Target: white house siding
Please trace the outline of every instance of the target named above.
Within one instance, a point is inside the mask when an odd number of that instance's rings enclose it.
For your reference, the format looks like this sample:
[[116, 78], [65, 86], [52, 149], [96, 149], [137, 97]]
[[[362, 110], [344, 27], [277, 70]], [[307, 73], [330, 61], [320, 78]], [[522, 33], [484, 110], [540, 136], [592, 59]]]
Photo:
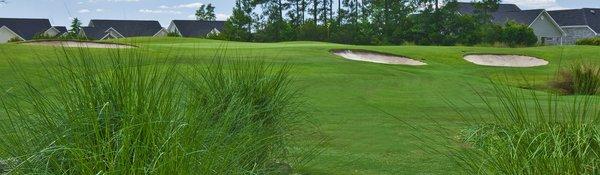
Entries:
[[568, 44], [575, 44], [576, 41], [581, 39], [595, 37], [596, 35], [596, 33], [586, 26], [579, 26], [575, 27], [562, 27], [563, 31], [567, 32], [566, 33], [566, 36], [564, 40], [565, 43]]
[[115, 30], [111, 28], [112, 29], [106, 30], [108, 31], [107, 33], [112, 36], [116, 38], [121, 38], [125, 37], [123, 36]]
[[534, 31], [535, 35], [538, 36], [539, 41], [543, 42], [546, 44], [561, 44], [561, 38], [563, 37], [563, 33], [561, 31], [560, 27], [555, 24], [549, 14], [548, 14], [544, 12], [539, 16], [538, 17], [530, 26]]
[[167, 29], [167, 32], [170, 33], [179, 33], [179, 31], [178, 31], [176, 26], [172, 21]]
[[57, 30], [52, 28], [48, 30], [44, 33], [44, 35], [52, 37], [59, 35], [61, 33]]
[[167, 31], [163, 29], [164, 30], [161, 30], [157, 33], [153, 36], [155, 37], [164, 37], [168, 35], [168, 32]]
[[9, 28], [4, 27], [0, 27], [0, 43], [6, 43], [12, 39], [15, 38], [19, 38], [19, 36], [18, 36], [8, 29]]

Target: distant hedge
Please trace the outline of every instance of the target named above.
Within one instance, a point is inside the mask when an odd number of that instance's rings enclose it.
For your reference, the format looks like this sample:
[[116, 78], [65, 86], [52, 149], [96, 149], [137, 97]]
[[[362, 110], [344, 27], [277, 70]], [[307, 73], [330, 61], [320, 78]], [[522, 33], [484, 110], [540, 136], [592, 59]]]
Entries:
[[578, 45], [589, 45], [600, 46], [600, 37], [597, 37], [593, 38], [588, 38], [579, 40], [575, 43]]

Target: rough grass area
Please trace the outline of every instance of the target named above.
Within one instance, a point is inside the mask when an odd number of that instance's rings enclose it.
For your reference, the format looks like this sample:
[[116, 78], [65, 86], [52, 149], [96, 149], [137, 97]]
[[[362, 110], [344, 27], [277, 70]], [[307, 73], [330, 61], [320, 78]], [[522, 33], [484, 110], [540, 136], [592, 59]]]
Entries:
[[600, 66], [592, 64], [580, 64], [573, 65], [569, 68], [561, 71], [556, 81], [552, 83], [552, 86], [557, 89], [561, 92], [565, 94], [576, 95], [595, 95], [600, 93]]
[[293, 173], [293, 167], [300, 166], [306, 155], [289, 153], [288, 149], [292, 147], [290, 139], [304, 115], [300, 110], [296, 92], [291, 86], [287, 67], [274, 68], [265, 64], [229, 61], [222, 57], [215, 58], [216, 62], [210, 64], [187, 67], [180, 64], [170, 57], [156, 57], [140, 51], [119, 50], [104, 54], [98, 54], [86, 49], [76, 50], [66, 50], [58, 55], [58, 59], [45, 61], [43, 80], [50, 86], [40, 86], [29, 79], [21, 69], [15, 69], [23, 77], [3, 94], [0, 99], [3, 110], [0, 128], [0, 160], [3, 160], [3, 170], [11, 174], [207, 174], [246, 174]]
[[[180, 55], [178, 61], [184, 68], [210, 64], [215, 53], [227, 48], [223, 55], [228, 57], [239, 56], [250, 56], [242, 59], [249, 62], [264, 62], [277, 68], [284, 65], [292, 65], [294, 69], [288, 74], [295, 80], [289, 85], [302, 90], [307, 112], [313, 117], [299, 125], [301, 130], [317, 124], [322, 133], [290, 136], [298, 145], [289, 147], [289, 154], [314, 150], [314, 143], [329, 138], [327, 143], [319, 146], [320, 154], [305, 166], [300, 167], [294, 166], [294, 170], [306, 174], [467, 174], [449, 157], [451, 150], [438, 145], [427, 145], [439, 149], [441, 153], [430, 153], [414, 136], [433, 137], [439, 134], [433, 129], [442, 126], [450, 130], [448, 135], [457, 136], [464, 127], [464, 120], [443, 99], [471, 102], [466, 104], [457, 104], [457, 108], [467, 113], [488, 109], [473, 89], [480, 91], [480, 95], [487, 97], [493, 102], [498, 100], [488, 77], [502, 77], [511, 84], [518, 84], [521, 79], [533, 81], [533, 85], [545, 85], [552, 80], [561, 66], [583, 61], [600, 65], [600, 54], [597, 46], [558, 46], [519, 48], [414, 46], [356, 46], [314, 42], [252, 43], [218, 41], [188, 38], [136, 38], [111, 41], [134, 44], [145, 50], [147, 55], [157, 56]], [[27, 72], [24, 76], [43, 87], [49, 83], [45, 78], [47, 74], [39, 60], [41, 56], [52, 54], [57, 51], [48, 47], [8, 44], [0, 46], [0, 74], [4, 75], [0, 84], [6, 89], [16, 89], [16, 74], [6, 61], [10, 58], [18, 59], [21, 69]], [[428, 66], [416, 67], [348, 61], [331, 54], [329, 50], [338, 48], [371, 50], [423, 60]], [[551, 63], [546, 66], [531, 68], [506, 68], [478, 66], [462, 59], [465, 54], [483, 54], [523, 55], [542, 58]], [[408, 127], [406, 123], [422, 128], [429, 128], [426, 132]], [[103, 54], [110, 49], [93, 49], [92, 53]], [[491, 121], [492, 115], [482, 114], [479, 119]], [[542, 91], [535, 92], [542, 95], [547, 94]], [[461, 145], [449, 145], [456, 148]]]
[[462, 146], [458, 148], [452, 156], [468, 174], [595, 174], [600, 173], [600, 98], [592, 96], [586, 96], [571, 98], [551, 95], [539, 97], [534, 91], [516, 89], [496, 84], [495, 91], [499, 99], [491, 102], [489, 98], [483, 100], [488, 107], [488, 114], [493, 115], [492, 119], [476, 121], [471, 119], [480, 117], [473, 115], [463, 115], [470, 127], [460, 134], [459, 141]]

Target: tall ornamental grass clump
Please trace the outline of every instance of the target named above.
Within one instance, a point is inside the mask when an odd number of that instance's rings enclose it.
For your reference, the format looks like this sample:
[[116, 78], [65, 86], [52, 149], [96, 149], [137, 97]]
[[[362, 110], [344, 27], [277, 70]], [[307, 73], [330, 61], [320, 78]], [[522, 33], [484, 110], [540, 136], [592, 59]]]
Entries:
[[169, 58], [156, 58], [135, 50], [117, 50], [107, 54], [85, 50], [67, 51], [46, 65], [44, 88], [24, 75], [22, 84], [7, 91], [1, 96], [2, 112], [0, 116], [0, 159], [7, 172], [17, 174], [215, 174], [252, 174], [289, 173], [291, 166], [296, 165], [287, 148], [291, 146], [288, 141], [302, 115], [297, 98], [297, 92], [291, 88], [287, 67], [277, 68], [260, 63], [232, 61], [216, 61], [208, 65], [184, 66]]
[[560, 76], [552, 84], [553, 87], [566, 94], [591, 95], [595, 95], [600, 93], [600, 67], [592, 64], [577, 64], [572, 66], [568, 69], [560, 72]]
[[[541, 98], [532, 91], [528, 91], [497, 85], [494, 91], [498, 99], [483, 99], [492, 118], [487, 118], [474, 122], [468, 122], [471, 127], [462, 131], [458, 140], [460, 144], [459, 148], [455, 150], [452, 156], [468, 174], [600, 174], [600, 99], [594, 96], [564, 97], [551, 95]], [[465, 118], [473, 116], [464, 115]]]

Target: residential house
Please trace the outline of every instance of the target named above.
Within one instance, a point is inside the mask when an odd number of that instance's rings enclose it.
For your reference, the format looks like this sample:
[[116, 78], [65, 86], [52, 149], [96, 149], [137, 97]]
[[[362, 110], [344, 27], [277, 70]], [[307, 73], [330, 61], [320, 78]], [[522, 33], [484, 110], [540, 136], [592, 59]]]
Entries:
[[[512, 21], [526, 25], [532, 28], [540, 43], [545, 44], [563, 44], [563, 38], [567, 35], [560, 26], [547, 11], [543, 9], [523, 10], [514, 4], [500, 4], [497, 10], [490, 13], [493, 23], [503, 25], [510, 21]], [[479, 10], [474, 7], [474, 3], [458, 3], [458, 10], [460, 14], [476, 14]]]
[[45, 31], [44, 34], [44, 35], [49, 36], [60, 36], [65, 35], [68, 31], [66, 27], [64, 26], [52, 26], [52, 27]]
[[48, 30], [52, 27], [48, 19], [37, 19], [15, 18], [0, 18], [0, 43], [5, 43], [11, 40], [15, 39], [23, 41], [29, 40], [33, 39], [36, 35], [43, 35]]
[[225, 21], [214, 21], [192, 20], [173, 20], [167, 29], [168, 33], [175, 33], [183, 37], [207, 37], [211, 35], [216, 35], [220, 34], [224, 27]]
[[563, 10], [549, 11], [549, 13], [556, 21], [566, 33], [565, 43], [574, 44], [577, 40], [594, 37], [600, 36], [600, 9], [586, 8], [581, 9], [575, 9]]
[[96, 40], [101, 40], [111, 38], [141, 37], [158, 37], [167, 35], [167, 31], [162, 27], [158, 21], [129, 20], [99, 20], [95, 19], [90, 21], [89, 25], [86, 27], [82, 27], [80, 34], [80, 36]]

